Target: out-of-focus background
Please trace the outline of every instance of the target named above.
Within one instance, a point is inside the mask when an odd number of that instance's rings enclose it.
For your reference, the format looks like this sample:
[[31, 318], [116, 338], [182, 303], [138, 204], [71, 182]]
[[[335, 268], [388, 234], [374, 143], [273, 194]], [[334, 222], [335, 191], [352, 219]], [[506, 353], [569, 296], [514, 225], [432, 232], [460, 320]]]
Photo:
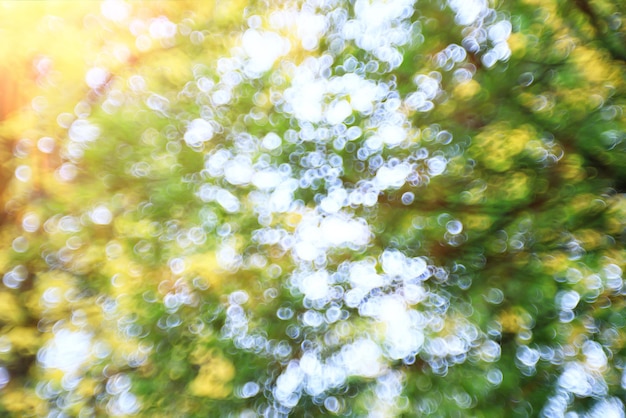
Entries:
[[377, 0], [235, 1], [0, 1], [0, 417], [164, 416], [274, 417], [355, 416], [386, 417], [624, 416], [626, 397], [626, 307], [623, 274], [626, 263], [626, 40], [624, 4], [606, 0], [443, 1]]

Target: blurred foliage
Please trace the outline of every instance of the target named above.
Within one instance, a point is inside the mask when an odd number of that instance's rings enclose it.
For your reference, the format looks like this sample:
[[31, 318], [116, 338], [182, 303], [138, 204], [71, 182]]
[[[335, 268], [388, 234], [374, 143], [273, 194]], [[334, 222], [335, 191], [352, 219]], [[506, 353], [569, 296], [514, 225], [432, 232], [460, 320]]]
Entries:
[[0, 2], [0, 35], [9, 41], [0, 46], [0, 273], [0, 415], [9, 417], [138, 416], [155, 417], [238, 416], [504, 417], [623, 416], [626, 399], [626, 304], [623, 274], [626, 258], [626, 8], [622, 2], [601, 0], [447, 1], [132, 1], [107, 0], [102, 2]]

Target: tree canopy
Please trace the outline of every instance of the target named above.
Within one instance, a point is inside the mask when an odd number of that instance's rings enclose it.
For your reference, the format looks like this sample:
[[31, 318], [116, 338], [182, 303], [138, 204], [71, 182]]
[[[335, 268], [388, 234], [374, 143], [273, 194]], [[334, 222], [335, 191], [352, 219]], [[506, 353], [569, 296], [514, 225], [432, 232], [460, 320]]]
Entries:
[[610, 0], [458, 0], [136, 1], [89, 2], [1, 2], [0, 34], [12, 41], [0, 49], [0, 205], [0, 416], [279, 417], [283, 416], [418, 417], [624, 416], [626, 397], [626, 304], [623, 272], [626, 261], [626, 5]]

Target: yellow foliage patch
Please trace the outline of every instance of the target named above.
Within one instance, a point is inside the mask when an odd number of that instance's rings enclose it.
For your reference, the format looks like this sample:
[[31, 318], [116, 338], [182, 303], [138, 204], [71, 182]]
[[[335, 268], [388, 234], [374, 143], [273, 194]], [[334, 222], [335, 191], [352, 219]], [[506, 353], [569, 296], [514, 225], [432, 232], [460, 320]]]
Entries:
[[512, 130], [506, 122], [501, 122], [490, 125], [474, 138], [476, 146], [476, 157], [484, 163], [486, 167], [495, 171], [502, 172], [510, 169], [514, 163], [513, 158], [520, 154], [525, 149], [528, 142], [536, 136], [536, 133], [532, 127], [528, 125], [523, 125]]
[[39, 348], [41, 343], [41, 336], [37, 329], [25, 327], [15, 327], [5, 334], [9, 339], [13, 348], [19, 352], [26, 354], [35, 354]]
[[45, 416], [47, 410], [42, 400], [38, 397], [34, 391], [22, 389], [8, 389], [1, 394], [0, 401], [6, 410], [18, 416], [24, 417], [27, 416]]
[[187, 270], [190, 274], [199, 276], [207, 280], [210, 284], [212, 286], [218, 289], [222, 286], [225, 276], [221, 271], [214, 252], [208, 252], [196, 254], [186, 257], [185, 261], [187, 266]]
[[580, 74], [583, 74], [587, 81], [593, 84], [599, 84], [604, 85], [607, 83], [612, 83], [616, 84], [620, 82], [620, 76], [618, 71], [610, 66], [609, 61], [598, 49], [594, 49], [583, 46], [579, 46], [573, 51], [571, 56]]
[[466, 214], [463, 218], [463, 223], [468, 230], [482, 231], [487, 230], [491, 226], [493, 222], [493, 218], [487, 215], [477, 214]]
[[189, 388], [190, 392], [195, 396], [206, 397], [214, 399], [223, 399], [229, 396], [232, 391], [231, 381], [235, 375], [235, 366], [216, 349], [209, 349], [198, 347], [191, 355], [191, 362], [201, 365], [198, 376], [190, 383]]
[[461, 100], [468, 100], [475, 96], [479, 92], [481, 88], [479, 83], [474, 80], [470, 80], [460, 84], [455, 87], [453, 93], [455, 97]]
[[571, 180], [583, 180], [585, 173], [582, 168], [583, 160], [579, 155], [575, 154], [567, 154], [564, 158], [559, 167], [561, 175], [564, 179]]
[[542, 259], [542, 264], [544, 269], [546, 273], [553, 275], [565, 271], [569, 266], [570, 262], [566, 254], [562, 253], [556, 253], [546, 256]]
[[509, 200], [517, 200], [526, 198], [531, 192], [529, 177], [525, 174], [521, 172], [516, 172], [507, 178], [503, 185], [503, 189], [506, 195]]
[[57, 270], [51, 270], [37, 275], [35, 287], [32, 291], [28, 292], [24, 303], [28, 310], [33, 314], [42, 315], [45, 313], [51, 315], [65, 312], [68, 308], [66, 301], [66, 296], [70, 293], [74, 291], [75, 278], [70, 274]]
[[298, 226], [302, 218], [302, 214], [297, 212], [288, 212], [285, 217], [285, 222], [290, 228], [294, 229]]
[[529, 329], [532, 318], [528, 312], [522, 308], [517, 306], [503, 312], [499, 315], [498, 320], [502, 327], [502, 332], [514, 333], [518, 333], [524, 330]]
[[117, 217], [114, 221], [114, 229], [117, 237], [149, 238], [154, 236], [155, 230], [154, 224], [148, 220], [144, 219], [137, 221], [122, 217]]
[[512, 56], [516, 57], [520, 57], [524, 56], [526, 52], [527, 40], [524, 34], [518, 33], [514, 33], [509, 36], [507, 42], [509, 47], [511, 51]]
[[97, 392], [97, 388], [98, 382], [91, 378], [82, 378], [76, 390], [77, 394], [85, 398], [92, 397]]
[[87, 247], [78, 253], [74, 260], [73, 271], [84, 274], [97, 269], [100, 267], [105, 259], [105, 250], [101, 246], [92, 244]]
[[17, 324], [21, 323], [24, 317], [24, 312], [23, 312], [18, 299], [16, 296], [8, 292], [0, 292], [0, 321], [11, 324]]

